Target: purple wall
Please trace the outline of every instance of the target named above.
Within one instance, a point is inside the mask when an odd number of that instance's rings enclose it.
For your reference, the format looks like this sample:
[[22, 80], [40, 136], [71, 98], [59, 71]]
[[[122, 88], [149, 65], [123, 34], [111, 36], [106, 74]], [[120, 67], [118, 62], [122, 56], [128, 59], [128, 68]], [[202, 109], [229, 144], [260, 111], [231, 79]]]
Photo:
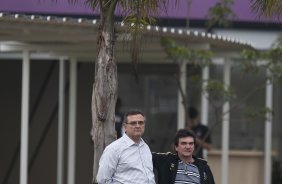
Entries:
[[0, 11], [10, 12], [25, 13], [34, 13], [55, 14], [81, 14], [90, 15], [92, 11], [91, 10], [91, 9], [85, 6], [83, 2], [85, 1], [83, 0], [79, 0], [79, 3], [75, 5], [70, 4], [65, 0], [53, 0], [1, 0], [0, 3]]
[[[0, 0], [0, 11], [10, 12], [25, 13], [35, 13], [54, 14], [58, 14], [87, 15], [96, 14], [89, 8], [84, 5], [84, 0], [79, 0], [79, 3], [75, 5], [68, 4], [67, 0], [57, 0], [57, 2], [54, 0]], [[251, 12], [249, 0], [234, 0], [235, 2], [233, 6], [233, 9], [237, 16], [236, 21], [244, 21], [265, 22], [263, 21], [272, 22], [279, 22], [276, 20], [259, 19], [257, 15]], [[206, 16], [208, 8], [215, 4], [217, 0], [192, 0], [190, 11], [190, 18], [195, 19], [204, 19]], [[166, 17], [179, 18], [188, 18], [187, 7], [187, 0], [179, 0], [179, 6], [175, 8], [174, 4], [175, 0], [170, 0], [170, 8], [168, 8], [168, 15], [164, 14], [160, 16]]]

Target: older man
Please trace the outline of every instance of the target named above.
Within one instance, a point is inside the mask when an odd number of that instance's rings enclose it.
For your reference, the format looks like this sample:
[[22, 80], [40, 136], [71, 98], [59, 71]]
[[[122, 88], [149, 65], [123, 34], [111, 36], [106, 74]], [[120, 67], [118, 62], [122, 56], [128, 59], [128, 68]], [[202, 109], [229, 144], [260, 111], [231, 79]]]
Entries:
[[141, 137], [144, 133], [145, 129], [145, 115], [141, 111], [133, 110], [125, 113], [123, 126], [124, 126], [125, 133], [123, 136], [106, 147], [101, 157], [99, 164], [99, 168], [97, 176], [97, 182], [100, 184], [155, 184], [152, 161], [152, 157], [151, 152], [148, 146]]

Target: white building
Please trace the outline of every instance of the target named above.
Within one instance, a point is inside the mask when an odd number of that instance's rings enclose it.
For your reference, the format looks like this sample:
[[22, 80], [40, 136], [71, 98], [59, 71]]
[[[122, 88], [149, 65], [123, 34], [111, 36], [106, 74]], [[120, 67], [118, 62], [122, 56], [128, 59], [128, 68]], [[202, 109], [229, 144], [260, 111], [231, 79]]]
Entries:
[[[82, 14], [84, 7], [71, 7], [66, 10], [67, 5], [61, 2], [53, 4], [51, 9], [45, 3], [39, 5], [30, 0], [23, 5], [16, 6], [15, 0], [0, 4], [0, 70], [1, 92], [0, 90], [1, 112], [0, 135], [1, 155], [0, 176], [2, 184], [19, 183], [19, 178], [27, 176], [27, 172], [20, 167], [29, 163], [23, 159], [29, 157], [30, 168], [27, 181], [31, 184], [36, 183], [54, 183], [60, 180], [61, 173], [57, 173], [58, 168], [64, 168], [63, 178], [65, 183], [90, 183], [92, 176], [92, 145], [90, 136], [91, 120], [91, 101], [96, 44], [97, 16], [91, 16], [88, 9], [87, 14]], [[235, 5], [239, 18], [233, 22], [233, 26], [227, 29], [213, 28], [213, 34], [205, 33], [203, 15], [207, 7], [202, 5], [202, 1], [192, 2], [190, 9], [190, 27], [186, 30], [187, 7], [181, 2], [178, 11], [169, 10], [168, 18], [162, 18], [158, 26], [147, 27], [147, 31], [142, 43], [143, 49], [139, 66], [139, 82], [137, 83], [131, 72], [129, 47], [121, 41], [128, 38], [127, 34], [119, 34], [116, 46], [116, 55], [118, 63], [119, 95], [122, 101], [122, 111], [131, 108], [141, 108], [147, 115], [148, 121], [145, 138], [153, 151], [166, 151], [170, 149], [170, 144], [176, 129], [184, 126], [178, 98], [177, 85], [174, 75], [178, 72], [179, 66], [168, 59], [159, 42], [160, 36], [170, 36], [188, 43], [192, 47], [209, 49], [216, 53], [213, 60], [216, 64], [209, 67], [209, 78], [223, 80], [236, 89], [237, 95], [236, 100], [230, 102], [230, 107], [241, 99], [249, 92], [259, 85], [265, 84], [265, 71], [260, 71], [260, 75], [243, 74], [233, 65], [240, 52], [244, 48], [255, 48], [261, 50], [268, 50], [281, 33], [281, 23], [259, 21], [250, 14], [244, 14], [246, 6]], [[210, 155], [222, 155], [222, 167], [228, 167], [227, 152], [223, 153], [219, 150], [226, 150], [235, 155], [239, 154], [257, 156], [267, 169], [263, 170], [258, 170], [264, 184], [268, 184], [271, 173], [269, 158], [268, 154], [274, 153], [273, 161], [282, 161], [281, 130], [281, 97], [282, 91], [281, 82], [274, 84], [270, 97], [265, 88], [259, 90], [233, 110], [227, 118], [228, 127], [219, 125], [212, 131], [213, 149]], [[215, 123], [212, 105], [202, 101], [200, 90], [196, 88], [191, 88], [192, 82], [186, 81], [189, 102], [203, 112], [202, 121], [212, 128]], [[265, 107], [270, 105], [275, 113], [271, 122], [265, 122], [264, 118], [249, 119], [243, 114], [248, 106]], [[201, 74], [201, 70], [187, 64], [186, 75]], [[232, 63], [229, 78], [224, 68], [226, 61]], [[229, 171], [229, 178], [215, 178], [223, 183], [234, 179]], [[120, 23], [116, 25], [119, 33], [125, 28]], [[62, 75], [62, 64], [65, 60], [65, 74]], [[20, 144], [20, 140], [28, 143], [26, 147]], [[227, 177], [226, 170], [218, 171]], [[74, 169], [76, 175], [71, 174], [70, 168]], [[59, 85], [59, 79], [64, 80], [63, 85]], [[270, 147], [266, 146], [265, 141], [270, 141]], [[63, 16], [57, 15], [64, 11]], [[58, 122], [65, 122], [58, 126]]]

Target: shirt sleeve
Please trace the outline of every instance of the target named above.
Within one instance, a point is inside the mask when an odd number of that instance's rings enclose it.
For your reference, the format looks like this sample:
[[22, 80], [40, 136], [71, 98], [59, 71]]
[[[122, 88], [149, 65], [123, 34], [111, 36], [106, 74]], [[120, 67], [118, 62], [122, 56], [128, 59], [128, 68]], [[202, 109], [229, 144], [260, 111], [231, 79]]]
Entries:
[[96, 179], [99, 184], [107, 184], [112, 182], [112, 178], [116, 171], [117, 166], [118, 162], [118, 154], [113, 148], [109, 148], [109, 147], [105, 149], [100, 159], [99, 163], [99, 167]]
[[208, 134], [205, 141], [206, 142], [210, 144], [212, 143], [211, 137], [210, 134], [209, 129], [206, 125], [205, 127], [204, 136], [205, 138], [206, 134]]

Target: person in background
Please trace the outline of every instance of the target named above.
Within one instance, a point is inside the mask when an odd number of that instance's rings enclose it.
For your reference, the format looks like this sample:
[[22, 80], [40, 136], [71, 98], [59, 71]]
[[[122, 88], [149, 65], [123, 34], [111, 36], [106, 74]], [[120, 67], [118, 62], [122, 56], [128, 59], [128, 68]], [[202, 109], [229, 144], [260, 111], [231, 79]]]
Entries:
[[215, 184], [212, 172], [211, 172], [210, 168], [205, 160], [192, 156], [195, 148], [195, 142], [196, 138], [193, 132], [189, 130], [185, 129], [181, 129], [177, 131], [174, 139], [174, 143], [176, 154], [168, 152], [169, 153], [152, 153], [153, 157], [153, 165], [156, 172], [157, 180], [159, 184], [191, 184]]
[[196, 137], [196, 142], [195, 155], [200, 158], [204, 158], [203, 151], [203, 149], [211, 150], [211, 138], [210, 136], [208, 127], [200, 123], [199, 114], [196, 108], [192, 107], [189, 107], [189, 120], [187, 128], [188, 130], [192, 130], [195, 133]]
[[128, 112], [124, 114], [124, 120], [123, 124], [125, 132], [123, 136], [110, 144], [105, 149], [100, 159], [98, 173], [96, 179], [99, 184], [155, 184], [155, 180], [153, 171], [152, 156], [151, 152], [148, 146], [141, 137], [144, 133], [145, 129], [145, 115], [141, 111], [137, 110], [133, 110]]
[[115, 127], [117, 138], [117, 139], [121, 137], [122, 137], [122, 136], [124, 132], [123, 127], [122, 129], [123, 119], [121, 111], [120, 113], [120, 108], [122, 104], [121, 105], [121, 100], [119, 97], [116, 102], [115, 111]]

